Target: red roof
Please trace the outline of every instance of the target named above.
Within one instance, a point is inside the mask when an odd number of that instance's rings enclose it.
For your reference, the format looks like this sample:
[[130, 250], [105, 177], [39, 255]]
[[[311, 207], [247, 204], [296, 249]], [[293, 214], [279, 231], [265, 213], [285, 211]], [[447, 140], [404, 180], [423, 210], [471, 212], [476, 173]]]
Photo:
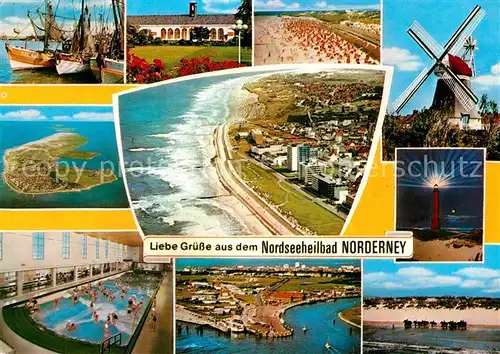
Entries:
[[449, 65], [451, 70], [456, 74], [459, 75], [472, 76], [472, 71], [470, 67], [466, 64], [464, 60], [459, 57], [448, 54]]

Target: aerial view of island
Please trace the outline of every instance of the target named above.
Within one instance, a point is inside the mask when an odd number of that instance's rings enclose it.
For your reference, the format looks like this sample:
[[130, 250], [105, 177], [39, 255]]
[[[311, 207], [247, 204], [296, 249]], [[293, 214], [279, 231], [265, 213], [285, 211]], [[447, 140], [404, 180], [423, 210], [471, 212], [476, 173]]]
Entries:
[[41, 194], [80, 191], [118, 180], [115, 174], [111, 169], [101, 170], [88, 169], [58, 164], [58, 160], [63, 158], [83, 160], [90, 160], [99, 155], [98, 152], [75, 150], [89, 142], [86, 138], [75, 133], [56, 133], [46, 138], [7, 150], [4, 155], [4, 162], [5, 170], [3, 176], [7, 185], [19, 193], [34, 194]]
[[251, 353], [359, 353], [360, 345], [361, 313], [360, 309], [361, 279], [360, 260], [325, 261], [297, 260], [191, 259], [176, 262], [176, 309], [177, 353], [186, 353], [195, 349], [205, 353], [213, 352], [216, 348], [219, 353], [232, 353], [244, 351]]
[[500, 247], [496, 245], [487, 245], [485, 249], [485, 263], [480, 265], [472, 264], [420, 264], [412, 266], [395, 263], [391, 260], [383, 261], [363, 261], [363, 289], [364, 295], [363, 308], [363, 352], [368, 353], [455, 353], [498, 353], [500, 348], [500, 268], [498, 260], [500, 256]]
[[1, 119], [0, 130], [2, 137], [0, 144], [0, 153], [2, 157], [0, 164], [0, 172], [2, 176], [0, 183], [0, 208], [21, 208], [80, 207], [126, 207], [128, 203], [122, 178], [119, 175], [118, 153], [116, 144], [112, 111], [110, 107], [53, 107], [47, 106], [30, 109], [7, 107], [3, 107], [0, 112]]
[[[297, 67], [287, 70], [247, 70], [237, 74], [221, 74], [129, 92], [118, 96], [122, 143], [128, 185], [134, 211], [146, 235], [299, 235], [303, 234], [332, 235], [339, 234], [352, 207], [367, 166], [379, 115], [385, 77], [384, 70], [340, 69], [330, 66], [326, 68], [315, 67], [305, 72]], [[160, 97], [171, 97], [167, 102]], [[133, 109], [140, 104], [141, 110]]]

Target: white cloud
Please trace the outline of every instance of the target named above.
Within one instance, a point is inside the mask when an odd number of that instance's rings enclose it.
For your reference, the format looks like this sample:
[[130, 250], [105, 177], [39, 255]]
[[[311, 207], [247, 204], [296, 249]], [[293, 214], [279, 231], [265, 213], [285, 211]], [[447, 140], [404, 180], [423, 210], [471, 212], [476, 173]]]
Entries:
[[381, 287], [387, 289], [406, 289], [409, 287], [403, 283], [395, 282], [389, 281], [391, 282], [385, 282], [381, 283]]
[[280, 0], [257, 0], [255, 3], [255, 8], [259, 10], [260, 9], [268, 10], [283, 9], [298, 9], [300, 8], [300, 4], [296, 2], [288, 4]]
[[381, 281], [390, 277], [390, 274], [383, 272], [376, 272], [372, 273], [368, 273], [363, 275], [363, 280], [367, 282], [377, 282]]
[[484, 288], [485, 286], [485, 285], [484, 281], [476, 280], [465, 280], [461, 285], [462, 288]]
[[423, 64], [418, 56], [410, 53], [408, 50], [400, 48], [394, 47], [389, 48], [383, 48], [383, 60], [384, 64], [396, 66], [399, 70], [404, 71], [415, 71], [422, 67]]
[[500, 293], [500, 278], [496, 278], [498, 279], [493, 279], [489, 285], [489, 288], [486, 290], [484, 291], [487, 293]]
[[500, 86], [500, 62], [493, 65], [490, 70], [490, 74], [486, 75], [477, 76], [473, 81], [477, 84], [484, 86]]
[[402, 276], [411, 277], [428, 277], [434, 275], [434, 272], [422, 267], [408, 267], [406, 268], [402, 268], [397, 271], [397, 274]]
[[29, 109], [27, 110], [20, 110], [8, 112], [4, 114], [0, 114], [0, 119], [9, 120], [44, 120], [48, 118], [44, 116], [43, 116], [40, 111], [33, 109]]
[[464, 276], [470, 278], [477, 278], [486, 279], [491, 278], [500, 277], [500, 270], [490, 269], [492, 268], [476, 267], [470, 267], [466, 268], [463, 268], [454, 273], [461, 276]]
[[105, 113], [99, 112], [101, 113], [93, 112], [83, 112], [75, 114], [71, 117], [75, 120], [94, 121], [112, 121], [114, 120], [113, 113], [109, 112], [110, 113]]
[[320, 1], [322, 2], [318, 2], [314, 4], [315, 9], [316, 8], [323, 9], [328, 7], [328, 3], [327, 5], [326, 1]]

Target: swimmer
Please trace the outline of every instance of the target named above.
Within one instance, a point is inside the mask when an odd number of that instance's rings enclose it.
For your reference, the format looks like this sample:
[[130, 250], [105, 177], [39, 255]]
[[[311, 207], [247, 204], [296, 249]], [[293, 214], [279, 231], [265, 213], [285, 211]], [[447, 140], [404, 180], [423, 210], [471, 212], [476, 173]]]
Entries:
[[59, 300], [59, 298], [56, 298], [53, 300], [54, 308], [58, 306]]
[[96, 311], [93, 313], [94, 321], [97, 323], [99, 319], [99, 316], [97, 312]]

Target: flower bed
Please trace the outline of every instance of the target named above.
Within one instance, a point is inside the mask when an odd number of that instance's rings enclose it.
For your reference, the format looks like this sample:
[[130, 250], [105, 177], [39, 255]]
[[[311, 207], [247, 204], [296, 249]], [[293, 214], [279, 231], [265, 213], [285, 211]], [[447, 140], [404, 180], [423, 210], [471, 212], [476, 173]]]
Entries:
[[140, 84], [157, 82], [183, 76], [227, 69], [231, 69], [246, 66], [235, 61], [229, 60], [225, 60], [220, 62], [216, 62], [207, 57], [186, 59], [182, 59], [178, 65], [168, 72], [166, 72], [165, 67], [162, 61], [154, 58], [153, 63], [149, 63], [144, 59], [128, 51], [127, 56], [127, 82]]

